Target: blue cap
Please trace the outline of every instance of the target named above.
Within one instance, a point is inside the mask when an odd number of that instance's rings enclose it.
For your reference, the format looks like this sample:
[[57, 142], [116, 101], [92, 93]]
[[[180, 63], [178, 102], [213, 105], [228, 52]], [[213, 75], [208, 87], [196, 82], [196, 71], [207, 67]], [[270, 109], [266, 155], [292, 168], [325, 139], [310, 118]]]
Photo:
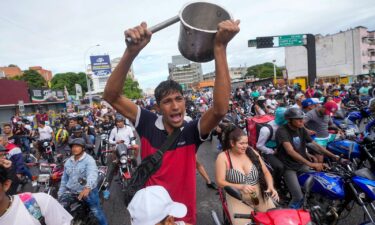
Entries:
[[303, 101], [302, 102], [302, 107], [305, 108], [309, 106], [317, 104], [318, 103], [311, 98], [308, 98]]

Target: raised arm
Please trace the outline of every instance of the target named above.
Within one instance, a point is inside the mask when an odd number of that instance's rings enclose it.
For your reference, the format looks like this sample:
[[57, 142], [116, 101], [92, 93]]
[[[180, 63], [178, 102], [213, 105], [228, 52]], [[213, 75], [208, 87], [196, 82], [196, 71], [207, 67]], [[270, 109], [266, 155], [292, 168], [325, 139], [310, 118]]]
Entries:
[[229, 108], [229, 101], [231, 88], [231, 84], [228, 67], [226, 51], [227, 45], [232, 38], [240, 31], [239, 26], [240, 21], [227, 20], [222, 22], [218, 25], [218, 31], [216, 34], [214, 42], [215, 70], [215, 81], [213, 95], [213, 106], [204, 113], [200, 121], [200, 132], [202, 137], [210, 133], [212, 129], [216, 127], [220, 121], [225, 115]]
[[109, 103], [120, 113], [126, 117], [132, 122], [135, 123], [136, 118], [137, 114], [137, 106], [130, 99], [126, 98], [123, 94], [123, 87], [129, 70], [134, 60], [141, 50], [148, 44], [151, 39], [152, 34], [147, 28], [147, 24], [143, 21], [139, 26], [129, 29], [125, 31], [125, 38], [129, 37], [132, 39], [132, 43], [127, 43], [127, 47], [118, 65], [112, 73], [108, 81], [104, 91], [103, 98], [105, 100]]

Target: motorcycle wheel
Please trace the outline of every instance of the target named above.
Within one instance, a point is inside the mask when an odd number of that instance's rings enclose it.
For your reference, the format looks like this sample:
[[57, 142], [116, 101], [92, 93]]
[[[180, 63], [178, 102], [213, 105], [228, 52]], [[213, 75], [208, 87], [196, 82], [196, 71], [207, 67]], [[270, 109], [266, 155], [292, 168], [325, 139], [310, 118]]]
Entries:
[[47, 157], [48, 164], [49, 163], [54, 163], [54, 159], [52, 154], [48, 154]]

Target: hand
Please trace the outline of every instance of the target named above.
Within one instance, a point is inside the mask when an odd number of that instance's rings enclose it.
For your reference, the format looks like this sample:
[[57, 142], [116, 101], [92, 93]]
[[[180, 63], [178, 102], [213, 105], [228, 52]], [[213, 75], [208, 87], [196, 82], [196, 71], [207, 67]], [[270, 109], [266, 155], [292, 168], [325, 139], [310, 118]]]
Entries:
[[249, 185], [245, 185], [247, 184], [241, 186], [243, 187], [239, 190], [244, 194], [251, 194], [252, 192], [256, 192], [256, 190], [255, 186]]
[[312, 163], [311, 167], [314, 169], [319, 172], [320, 171], [324, 170], [325, 168], [329, 168], [328, 165], [327, 165], [323, 163]]
[[126, 40], [127, 48], [129, 51], [134, 53], [137, 54], [150, 42], [152, 34], [147, 28], [147, 24], [143, 21], [140, 25], [129, 29], [124, 32], [126, 38], [130, 37], [132, 41], [128, 43]]
[[22, 178], [22, 174], [16, 174], [17, 178], [20, 179]]
[[13, 162], [5, 158], [0, 158], [0, 165], [1, 165], [5, 168], [7, 169], [11, 167], [12, 163]]
[[215, 45], [218, 46], [222, 46], [226, 47], [229, 42], [240, 30], [239, 26], [238, 26], [240, 22], [239, 20], [233, 21], [235, 20], [225, 20], [227, 21], [223, 21], [218, 24], [218, 31], [215, 36]]
[[82, 199], [87, 197], [89, 194], [91, 190], [90, 188], [86, 187], [80, 192], [80, 193], [78, 197], [79, 200], [83, 200]]
[[273, 200], [277, 201], [277, 202], [279, 201], [279, 197], [277, 192], [274, 188], [274, 187], [270, 188], [269, 188], [264, 192], [269, 193]]
[[308, 157], [309, 161], [314, 162], [318, 162], [318, 160], [315, 156], [308, 153], [307, 154], [307, 159]]
[[309, 136], [310, 135], [315, 135], [317, 133], [315, 131], [311, 130], [307, 130]]

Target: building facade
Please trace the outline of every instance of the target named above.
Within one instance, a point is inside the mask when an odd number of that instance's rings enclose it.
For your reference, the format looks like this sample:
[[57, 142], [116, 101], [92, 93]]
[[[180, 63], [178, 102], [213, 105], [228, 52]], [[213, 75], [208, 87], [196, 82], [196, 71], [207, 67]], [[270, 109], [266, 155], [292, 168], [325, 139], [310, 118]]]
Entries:
[[194, 83], [195, 83], [199, 82], [203, 80], [202, 73], [202, 68], [200, 63], [191, 62], [187, 59], [180, 55], [176, 55], [178, 56], [172, 56], [172, 62], [168, 64], [169, 75], [168, 79], [176, 80], [179, 84], [180, 83], [184, 90], [188, 90], [192, 89]]
[[0, 78], [11, 78], [17, 76], [23, 75], [23, 71], [17, 66], [11, 66], [7, 67], [0, 67]]
[[[323, 36], [321, 35], [316, 35], [316, 52], [317, 78], [326, 81], [330, 81], [323, 79], [336, 78], [348, 81], [348, 82], [359, 75], [375, 72], [375, 31], [370, 31], [365, 27], [360, 26], [355, 28], [340, 32], [335, 34]], [[307, 52], [305, 47], [297, 46], [299, 47], [285, 47], [285, 63], [288, 75], [288, 79], [294, 79], [303, 77], [307, 77]]]
[[[229, 70], [229, 72], [231, 80], [236, 80], [243, 79], [247, 71], [247, 67], [230, 67]], [[215, 71], [208, 73], [202, 75], [204, 81], [205, 80], [214, 80], [215, 78]]]

